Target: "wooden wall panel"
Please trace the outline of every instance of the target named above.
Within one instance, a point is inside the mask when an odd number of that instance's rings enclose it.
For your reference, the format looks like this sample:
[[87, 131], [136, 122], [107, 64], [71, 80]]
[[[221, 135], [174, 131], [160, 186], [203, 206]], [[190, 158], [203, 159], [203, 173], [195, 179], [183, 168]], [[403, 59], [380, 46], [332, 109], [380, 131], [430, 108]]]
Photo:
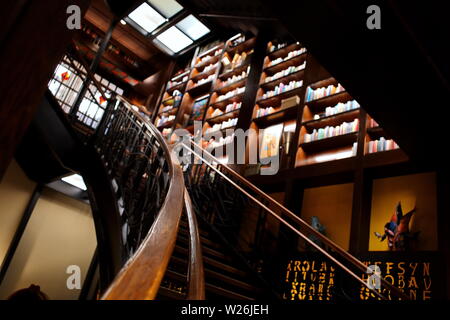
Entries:
[[14, 153], [16, 147], [27, 128], [46, 89], [55, 67], [60, 60], [65, 51], [70, 39], [75, 31], [67, 30], [66, 23], [67, 17], [66, 10], [68, 6], [74, 4], [79, 5], [84, 14], [91, 0], [55, 0], [53, 1], [16, 1], [14, 5], [6, 5], [6, 12], [3, 7], [1, 16], [8, 15], [8, 10], [12, 15], [12, 19], [0, 20], [1, 39], [0, 64], [0, 72], [1, 76], [0, 87], [0, 178], [2, 177]]

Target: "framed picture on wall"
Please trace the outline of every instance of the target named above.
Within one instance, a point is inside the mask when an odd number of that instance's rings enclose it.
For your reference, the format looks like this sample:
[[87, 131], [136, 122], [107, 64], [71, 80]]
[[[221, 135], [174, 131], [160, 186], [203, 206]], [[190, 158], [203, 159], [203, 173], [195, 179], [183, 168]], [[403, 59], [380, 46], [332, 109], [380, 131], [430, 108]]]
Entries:
[[274, 125], [262, 130], [260, 144], [260, 158], [263, 159], [270, 158], [276, 156], [278, 156], [279, 152], [279, 147], [282, 134], [284, 125], [283, 123]]
[[204, 97], [197, 99], [194, 103], [192, 107], [192, 111], [189, 123], [189, 125], [192, 125], [194, 121], [201, 121], [203, 120], [203, 116], [205, 112], [205, 109], [208, 103], [209, 99], [209, 95]]

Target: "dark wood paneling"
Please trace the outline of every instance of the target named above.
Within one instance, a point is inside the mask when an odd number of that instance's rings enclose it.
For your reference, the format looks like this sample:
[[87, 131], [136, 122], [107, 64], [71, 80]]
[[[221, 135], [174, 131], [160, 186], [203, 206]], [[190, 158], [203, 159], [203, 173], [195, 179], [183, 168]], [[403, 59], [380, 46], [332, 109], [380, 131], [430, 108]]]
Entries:
[[[7, 27], [8, 32], [3, 38], [0, 60], [2, 80], [0, 84], [0, 92], [2, 96], [0, 103], [0, 148], [1, 152], [0, 163], [0, 177], [2, 177], [14, 153], [16, 146], [26, 130], [42, 98], [55, 67], [60, 60], [74, 31], [67, 29], [66, 24], [67, 15], [66, 10], [69, 5], [78, 4], [85, 13], [90, 0], [60, 0], [51, 2], [36, 1], [20, 2], [16, 5], [23, 5], [22, 10], [12, 5], [11, 7], [18, 17], [14, 22], [1, 20], [1, 30]], [[17, 9], [21, 13], [17, 15]]]

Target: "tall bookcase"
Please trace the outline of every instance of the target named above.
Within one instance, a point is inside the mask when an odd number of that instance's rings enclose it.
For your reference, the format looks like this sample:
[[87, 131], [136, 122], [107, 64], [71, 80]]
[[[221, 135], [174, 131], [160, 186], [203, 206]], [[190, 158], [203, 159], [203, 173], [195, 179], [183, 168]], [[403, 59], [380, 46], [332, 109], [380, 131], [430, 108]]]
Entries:
[[[217, 40], [203, 47], [198, 47], [189, 65], [177, 71], [168, 82], [154, 123], [168, 138], [175, 128], [186, 128], [192, 135], [201, 134], [194, 131], [194, 121], [201, 122], [202, 145], [213, 154], [221, 147], [224, 155], [226, 145], [234, 141], [232, 130], [238, 127], [244, 130], [251, 128], [257, 133], [247, 138], [247, 153], [251, 144], [258, 144], [258, 159], [280, 155], [280, 170], [297, 170], [300, 178], [328, 166], [335, 166], [337, 170], [353, 170], [356, 161], [364, 167], [374, 167], [408, 161], [407, 157], [381, 128], [372, 119], [336, 79], [326, 72], [299, 42], [282, 42], [274, 40], [268, 42], [261, 62], [257, 83], [249, 83], [249, 74], [252, 66], [257, 65], [254, 60], [254, 49], [257, 38], [251, 35], [239, 34], [227, 40]], [[251, 105], [243, 106], [246, 89], [256, 85], [256, 96]], [[242, 109], [249, 109], [245, 113], [250, 114], [250, 122], [241, 121]], [[306, 167], [315, 169], [310, 171], [300, 170]]]

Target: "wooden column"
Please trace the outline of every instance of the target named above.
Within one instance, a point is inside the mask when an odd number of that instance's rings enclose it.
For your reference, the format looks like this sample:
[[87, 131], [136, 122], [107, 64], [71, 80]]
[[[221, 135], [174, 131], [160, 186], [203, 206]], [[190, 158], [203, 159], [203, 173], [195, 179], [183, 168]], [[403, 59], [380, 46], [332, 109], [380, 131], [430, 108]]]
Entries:
[[79, 5], [84, 15], [91, 0], [67, 0], [41, 1], [23, 0], [3, 4], [0, 16], [0, 72], [2, 79], [0, 86], [1, 97], [0, 102], [0, 180], [14, 154], [15, 150], [27, 128], [42, 98], [56, 66], [62, 57], [71, 38], [77, 30], [69, 30], [66, 25], [69, 16], [66, 12], [68, 5]]
[[355, 160], [355, 165], [354, 182], [353, 195], [352, 214], [349, 249], [352, 254], [355, 254], [368, 251], [369, 236], [370, 228], [370, 220], [372, 185], [372, 179], [366, 176], [363, 164], [365, 141], [367, 113], [361, 109], [359, 119], [359, 127], [357, 154]]

